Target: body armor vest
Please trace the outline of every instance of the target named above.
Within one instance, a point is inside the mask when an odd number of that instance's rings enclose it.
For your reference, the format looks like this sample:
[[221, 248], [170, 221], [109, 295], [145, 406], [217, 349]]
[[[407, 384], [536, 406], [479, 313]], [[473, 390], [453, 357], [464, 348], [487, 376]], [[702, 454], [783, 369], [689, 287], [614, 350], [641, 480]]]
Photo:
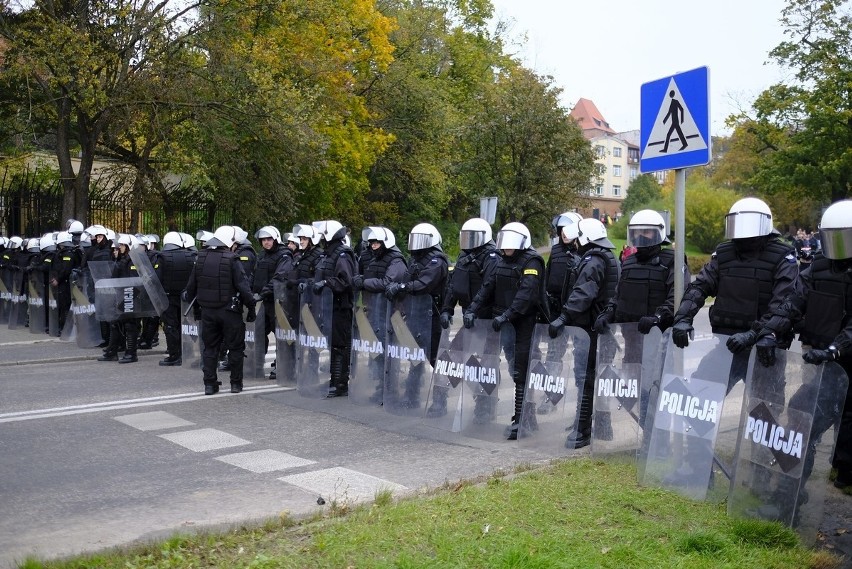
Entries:
[[560, 242], [552, 247], [550, 257], [547, 266], [547, 279], [545, 287], [547, 293], [559, 299], [568, 274], [577, 265], [577, 258], [576, 254], [568, 249], [566, 244]]
[[460, 256], [454, 268], [451, 282], [452, 290], [452, 298], [455, 298], [464, 310], [469, 306], [482, 285], [487, 261], [489, 256], [496, 251], [496, 247], [492, 245], [485, 245], [480, 250], [468, 252]]
[[504, 257], [496, 264], [494, 271], [495, 279], [493, 315], [503, 314], [513, 303], [524, 269], [534, 264], [541, 276], [544, 266], [543, 258], [533, 249], [526, 249], [516, 253], [511, 260]]
[[139, 276], [135, 266], [129, 254], [125, 254], [117, 259], [113, 271], [113, 278], [127, 278]]
[[236, 255], [229, 251], [210, 249], [205, 249], [199, 252], [194, 271], [197, 285], [197, 301], [202, 308], [218, 308], [226, 306], [236, 293], [232, 280], [231, 264], [236, 261]]
[[[427, 266], [433, 259], [438, 258], [443, 259], [443, 262], [448, 265], [448, 257], [441, 251], [437, 249], [431, 249], [424, 255], [418, 258], [409, 264], [407, 272], [407, 281], [413, 281], [417, 279], [423, 267]], [[428, 291], [434, 302], [437, 307], [441, 307], [443, 302], [444, 282], [436, 284], [433, 290]], [[436, 310], [435, 316], [438, 314]]]
[[285, 252], [286, 246], [278, 244], [275, 248], [268, 251], [264, 250], [263, 254], [258, 258], [253, 276], [252, 289], [253, 292], [260, 292], [263, 288], [273, 278], [277, 266]]
[[793, 249], [777, 241], [773, 240], [758, 252], [756, 257], [742, 258], [738, 255], [733, 241], [724, 243], [717, 248], [716, 253], [719, 275], [719, 283], [715, 302], [709, 312], [711, 326], [715, 332], [730, 334], [750, 329], [755, 321], [767, 312], [772, 297], [776, 268], [785, 257], [793, 253]]
[[641, 317], [654, 315], [657, 308], [665, 303], [668, 296], [667, 280], [674, 266], [674, 252], [670, 249], [661, 249], [659, 254], [644, 262], [640, 262], [635, 254], [625, 258], [621, 268], [621, 275], [617, 289], [617, 302], [615, 314], [615, 322], [637, 322]]
[[573, 324], [578, 326], [587, 328], [592, 325], [611, 299], [615, 297], [619, 276], [619, 264], [612, 252], [608, 249], [599, 247], [593, 247], [581, 255], [581, 259], [577, 266], [570, 272], [567, 286], [563, 289], [562, 304], [566, 303], [586, 262], [586, 257], [590, 256], [599, 257], [605, 261], [605, 268], [604, 282], [600, 283], [598, 293], [589, 310], [581, 315]]
[[314, 275], [322, 253], [318, 247], [313, 247], [306, 252], [303, 251], [299, 258], [294, 261], [293, 269], [296, 276], [296, 282], [303, 282], [314, 278]]
[[801, 342], [812, 346], [817, 349], [826, 349], [847, 325], [852, 314], [852, 274], [849, 270], [841, 272], [833, 271], [831, 260], [818, 253], [811, 266], [811, 288], [808, 294], [807, 309], [800, 338]]
[[368, 263], [364, 269], [363, 275], [365, 279], [378, 278], [384, 278], [391, 263], [397, 259], [402, 259], [404, 263], [404, 258], [400, 251], [393, 249], [388, 249], [380, 256], [371, 255]]
[[172, 295], [179, 294], [186, 286], [194, 265], [194, 255], [191, 251], [184, 249], [176, 249], [170, 250], [162, 251], [160, 261], [163, 287], [166, 293]]

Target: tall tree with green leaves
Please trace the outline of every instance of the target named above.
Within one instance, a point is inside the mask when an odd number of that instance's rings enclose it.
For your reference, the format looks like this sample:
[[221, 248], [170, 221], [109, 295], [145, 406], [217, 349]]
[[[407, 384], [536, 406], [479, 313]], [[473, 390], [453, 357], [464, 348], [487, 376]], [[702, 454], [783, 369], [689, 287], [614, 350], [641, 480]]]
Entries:
[[621, 210], [625, 215], [629, 215], [633, 212], [639, 211], [652, 202], [656, 201], [661, 199], [663, 195], [661, 186], [651, 174], [644, 174], [635, 178], [629, 185], [626, 196], [621, 205]]

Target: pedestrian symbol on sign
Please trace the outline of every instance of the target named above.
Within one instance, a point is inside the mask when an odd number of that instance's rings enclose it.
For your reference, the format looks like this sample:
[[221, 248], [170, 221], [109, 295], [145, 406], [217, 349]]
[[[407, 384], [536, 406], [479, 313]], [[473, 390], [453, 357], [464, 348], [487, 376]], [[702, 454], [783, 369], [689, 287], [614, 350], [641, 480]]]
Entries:
[[[667, 91], [667, 96], [661, 102], [657, 116], [642, 155], [643, 159], [707, 149], [707, 145], [680, 92], [674, 79], [671, 77]], [[673, 143], [679, 143], [679, 147], [669, 146]]]

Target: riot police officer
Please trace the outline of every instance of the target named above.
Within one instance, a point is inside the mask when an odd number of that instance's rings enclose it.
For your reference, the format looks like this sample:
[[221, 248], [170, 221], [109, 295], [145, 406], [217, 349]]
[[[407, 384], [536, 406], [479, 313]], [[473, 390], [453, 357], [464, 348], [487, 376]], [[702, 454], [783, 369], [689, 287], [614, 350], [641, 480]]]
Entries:
[[562, 304], [559, 315], [549, 325], [549, 336], [557, 338], [566, 325], [581, 327], [589, 334], [590, 346], [585, 370], [575, 369], [575, 380], [582, 391], [578, 398], [575, 422], [566, 439], [565, 448], [578, 449], [590, 445], [597, 344], [597, 334], [593, 328], [594, 322], [614, 296], [619, 277], [619, 264], [612, 252], [615, 247], [608, 239], [606, 228], [598, 219], [582, 219], [577, 224], [577, 239], [580, 262], [570, 274], [562, 295]]
[[[141, 319], [141, 332], [138, 347], [140, 349], [148, 350], [159, 345], [159, 340], [160, 316], [150, 316]], [[154, 247], [150, 240], [150, 236], [146, 234], [136, 234], [136, 238], [149, 261], [155, 273], [159, 266], [160, 252]]]
[[163, 328], [166, 341], [167, 356], [159, 362], [159, 366], [176, 366], [182, 364], [181, 319], [181, 303], [180, 294], [186, 287], [196, 259], [196, 252], [192, 250], [194, 246], [194, 239], [187, 234], [172, 231], [165, 234], [163, 238], [163, 245], [156, 273], [166, 293], [169, 304], [162, 316]]
[[[108, 231], [103, 225], [92, 225], [86, 231], [91, 237], [92, 241], [91, 246], [86, 249], [83, 263], [83, 267], [88, 270], [88, 266], [89, 262], [113, 262], [112, 249], [112, 243], [108, 237]], [[110, 331], [110, 327], [109, 322], [103, 321], [99, 321], [102, 341], [97, 347], [101, 348], [105, 348], [109, 345]], [[91, 300], [94, 300], [94, 290], [90, 290], [92, 295]], [[91, 282], [95, 282], [93, 277]]]
[[354, 290], [352, 284], [352, 279], [356, 272], [356, 261], [354, 253], [345, 241], [348, 232], [346, 227], [335, 220], [325, 220], [313, 223], [314, 228], [321, 236], [324, 252], [317, 265], [312, 284], [314, 294], [319, 295], [327, 286], [332, 292], [332, 330], [330, 364], [331, 377], [327, 397], [348, 396], [348, 388], [351, 352]]
[[[140, 328], [140, 319], [132, 315], [110, 322], [110, 338], [109, 343], [102, 356], [97, 361], [117, 361], [122, 364], [138, 362], [137, 351]], [[134, 235], [122, 234], [118, 237], [116, 262], [112, 272], [112, 278], [130, 278], [139, 276], [130, 256], [130, 250], [141, 245]], [[119, 359], [117, 355], [123, 340], [125, 347], [125, 354]]]
[[[273, 281], [276, 275], [289, 271], [292, 266], [293, 258], [292, 252], [282, 241], [281, 234], [276, 227], [269, 225], [260, 228], [255, 235], [261, 245], [262, 249], [257, 261], [252, 281], [252, 290], [256, 301], [264, 303], [264, 353], [268, 352], [269, 336], [275, 329], [274, 288]], [[276, 379], [274, 368], [270, 374], [270, 379]]]
[[[460, 305], [464, 313], [483, 284], [499, 261], [496, 246], [492, 239], [492, 229], [486, 220], [479, 218], [468, 219], [462, 226], [459, 235], [459, 242], [461, 253], [455, 265], [449, 273], [447, 291], [442, 308], [440, 318], [442, 328], [449, 328], [456, 305]], [[491, 318], [491, 308], [488, 306], [482, 306], [476, 318]]]
[[81, 252], [74, 245], [72, 235], [66, 231], [58, 233], [56, 241], [57, 251], [49, 273], [49, 283], [54, 292], [57, 303], [58, 315], [58, 334], [62, 331], [71, 306], [71, 273], [79, 268], [82, 262]]
[[514, 411], [510, 424], [504, 433], [508, 440], [517, 440], [522, 416], [529, 417], [531, 423], [525, 426], [525, 430], [536, 431], [535, 412], [523, 413], [525, 384], [528, 373], [532, 336], [538, 314], [543, 302], [543, 278], [545, 267], [544, 260], [534, 249], [530, 232], [524, 224], [510, 221], [498, 232], [496, 246], [500, 253], [500, 257], [492, 272], [487, 278], [464, 314], [464, 327], [471, 328], [478, 313], [485, 307], [489, 307], [493, 330], [498, 331], [508, 322], [515, 328], [514, 344], [502, 346], [509, 361], [509, 366], [515, 388]]
[[231, 392], [238, 393], [243, 390], [243, 371], [245, 343], [245, 325], [242, 312], [243, 302], [249, 309], [248, 321], [254, 321], [255, 301], [238, 256], [231, 250], [236, 235], [233, 226], [221, 226], [214, 232], [213, 237], [206, 241], [204, 250], [199, 251], [196, 263], [182, 296], [185, 301], [195, 300], [201, 307], [202, 320], [201, 335], [204, 346], [202, 358], [203, 379], [205, 387], [205, 395], [212, 395], [218, 392], [220, 383], [217, 377], [217, 357], [223, 344], [228, 352]]
[[[236, 254], [238, 259], [242, 266], [244, 273], [249, 284], [251, 286], [257, 261], [257, 255], [248, 237], [248, 233], [239, 226], [231, 226], [234, 233], [234, 241], [231, 250]], [[219, 371], [229, 371], [229, 358], [223, 343], [222, 351], [219, 355]]]

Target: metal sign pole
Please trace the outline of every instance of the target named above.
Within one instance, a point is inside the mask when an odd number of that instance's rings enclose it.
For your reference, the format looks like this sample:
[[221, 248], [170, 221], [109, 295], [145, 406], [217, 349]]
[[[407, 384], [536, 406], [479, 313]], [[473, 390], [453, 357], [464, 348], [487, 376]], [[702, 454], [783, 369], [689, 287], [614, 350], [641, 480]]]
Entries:
[[684, 291], [684, 269], [685, 247], [685, 188], [686, 172], [684, 168], [675, 169], [675, 245], [674, 249], [675, 253], [674, 298], [674, 312], [678, 310]]

